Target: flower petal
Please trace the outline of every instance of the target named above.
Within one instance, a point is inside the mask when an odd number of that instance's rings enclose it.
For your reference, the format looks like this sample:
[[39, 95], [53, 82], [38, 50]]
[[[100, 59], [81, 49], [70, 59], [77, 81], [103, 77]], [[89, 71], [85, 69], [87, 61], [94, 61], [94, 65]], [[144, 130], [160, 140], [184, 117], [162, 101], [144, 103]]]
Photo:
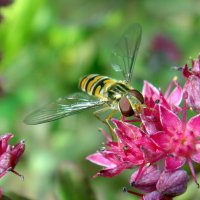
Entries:
[[159, 90], [157, 88], [147, 81], [144, 81], [144, 84], [142, 94], [145, 96], [143, 97], [152, 98], [155, 100], [159, 99]]
[[171, 147], [170, 148], [169, 144], [171, 137], [167, 134], [164, 132], [157, 132], [157, 133], [151, 136], [151, 138], [157, 146], [161, 148], [165, 151], [168, 151]]
[[192, 134], [192, 132], [195, 133], [195, 136], [200, 136], [200, 114], [198, 115], [197, 115], [191, 118], [188, 122], [187, 127], [187, 131], [191, 132]]
[[[159, 200], [164, 199], [162, 194], [161, 193], [157, 191], [153, 191], [153, 192], [148, 193], [145, 195], [144, 196], [142, 199], [143, 200]], [[170, 199], [171, 198], [167, 199], [170, 200]]]
[[0, 157], [0, 178], [5, 175], [8, 171], [8, 170], [11, 166], [11, 161], [12, 155], [10, 153], [7, 152], [3, 153]]
[[166, 158], [165, 162], [165, 166], [166, 170], [168, 170], [172, 171], [178, 169], [183, 166], [186, 160], [185, 158], [181, 157], [174, 157], [170, 156]]
[[182, 71], [183, 76], [187, 78], [192, 75], [192, 74], [189, 69], [188, 66], [188, 64], [186, 64], [183, 68], [183, 73]]
[[191, 75], [188, 79], [184, 86], [183, 91], [184, 94], [187, 94], [187, 97], [186, 102], [188, 105], [190, 107], [195, 111], [199, 113], [200, 111], [200, 100], [199, 102], [200, 96], [200, 77], [193, 75]]
[[13, 146], [12, 147], [10, 152], [12, 156], [11, 165], [13, 169], [21, 157], [25, 150], [25, 144], [23, 139], [22, 141], [19, 141], [21, 142]]
[[148, 167], [147, 166], [143, 168], [141, 176], [140, 175], [138, 179], [138, 174], [139, 170], [138, 170], [131, 175], [130, 184], [135, 187], [145, 192], [151, 192], [155, 190], [156, 190], [156, 184], [159, 179], [161, 172], [156, 166], [153, 165]]
[[172, 92], [167, 99], [169, 103], [174, 105], [177, 106], [181, 103], [182, 98], [182, 94], [183, 92], [181, 86], [177, 83], [176, 87]]
[[198, 59], [194, 60], [192, 60], [192, 72], [199, 75], [200, 73], [200, 56], [199, 54]]
[[5, 135], [1, 135], [0, 138], [0, 154], [1, 154], [7, 150], [8, 142], [13, 136], [13, 134], [3, 134]]
[[182, 124], [180, 120], [176, 114], [166, 108], [162, 106], [160, 106], [160, 117], [161, 123], [163, 127], [163, 129], [174, 135], [175, 134], [182, 131]]
[[125, 162], [124, 163], [120, 163], [122, 164], [116, 166], [116, 167], [108, 169], [104, 169], [100, 171], [100, 172], [96, 174], [96, 176], [111, 177], [115, 176], [119, 174], [124, 170], [131, 167], [131, 163]]
[[100, 153], [95, 153], [93, 154], [92, 154], [86, 157], [87, 160], [91, 161], [91, 162], [101, 166], [109, 168], [113, 168], [117, 166], [116, 164], [107, 159]]
[[112, 121], [116, 126], [123, 134], [125, 136], [130, 138], [134, 138], [141, 137], [142, 133], [142, 132], [138, 127], [128, 123], [124, 122], [114, 119], [112, 119]]
[[191, 155], [191, 159], [195, 162], [200, 164], [200, 152], [196, 154], [195, 153], [192, 157]]
[[173, 197], [181, 194], [185, 192], [187, 188], [187, 184], [188, 180], [187, 172], [183, 170], [178, 170], [170, 172], [165, 172], [165, 171], [161, 174], [160, 178], [158, 181], [156, 186], [158, 191], [164, 195]]
[[155, 106], [154, 109], [145, 108], [143, 111], [142, 115], [141, 113], [141, 117], [142, 125], [143, 125], [146, 132], [150, 135], [156, 134], [158, 131], [162, 130], [162, 126], [159, 118], [160, 117], [159, 114], [158, 106]]

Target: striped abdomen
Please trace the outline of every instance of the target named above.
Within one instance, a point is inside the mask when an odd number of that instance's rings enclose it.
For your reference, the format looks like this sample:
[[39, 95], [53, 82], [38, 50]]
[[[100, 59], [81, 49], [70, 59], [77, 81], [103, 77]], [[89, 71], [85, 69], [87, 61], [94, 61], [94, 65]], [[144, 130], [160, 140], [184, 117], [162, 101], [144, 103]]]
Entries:
[[93, 95], [99, 98], [107, 98], [112, 100], [116, 100], [121, 98], [121, 96], [124, 96], [130, 89], [127, 85], [119, 81], [117, 81], [106, 76], [103, 76], [95, 74], [90, 74], [92, 75], [85, 76], [80, 82], [80, 87], [82, 90], [82, 91], [86, 92], [90, 95]]

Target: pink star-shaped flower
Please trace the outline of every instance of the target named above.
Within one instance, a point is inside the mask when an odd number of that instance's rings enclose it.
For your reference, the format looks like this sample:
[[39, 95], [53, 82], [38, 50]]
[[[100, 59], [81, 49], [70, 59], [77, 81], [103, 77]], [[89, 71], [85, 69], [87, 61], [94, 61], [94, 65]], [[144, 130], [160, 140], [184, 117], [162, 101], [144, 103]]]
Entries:
[[190, 119], [187, 124], [179, 119], [177, 115], [170, 110], [162, 106], [159, 106], [161, 124], [164, 130], [158, 133], [151, 136], [152, 140], [163, 150], [163, 152], [167, 153], [168, 155], [166, 159], [166, 170], [175, 170], [183, 166], [186, 161], [187, 161], [189, 165], [194, 178], [197, 183], [196, 176], [192, 164], [192, 160], [195, 162], [200, 163], [200, 143], [199, 139], [200, 133], [200, 115], [195, 116]]

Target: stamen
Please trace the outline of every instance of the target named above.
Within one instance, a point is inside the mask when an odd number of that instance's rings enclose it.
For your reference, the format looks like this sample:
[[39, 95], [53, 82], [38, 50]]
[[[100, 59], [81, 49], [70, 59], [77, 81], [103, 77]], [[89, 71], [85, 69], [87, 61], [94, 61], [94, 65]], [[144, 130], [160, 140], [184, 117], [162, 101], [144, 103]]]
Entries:
[[103, 129], [99, 128], [99, 130], [104, 136], [108, 141], [112, 141], [112, 139], [110, 137]]
[[122, 116], [121, 119], [123, 122], [132, 123], [133, 121], [133, 123], [137, 122], [141, 122], [141, 120], [139, 116], [138, 117], [136, 116], [132, 117], [134, 118], [129, 120], [130, 119], [128, 119], [124, 116]]
[[171, 90], [173, 86], [173, 84], [174, 86], [177, 79], [177, 77], [174, 77], [170, 84], [169, 85], [165, 93], [164, 98], [167, 98], [168, 97]]
[[6, 170], [9, 171], [20, 177], [23, 182], [24, 180], [24, 176], [20, 174], [13, 169], [11, 168], [13, 167], [10, 167]]
[[198, 183], [196, 175], [194, 169], [191, 159], [188, 159], [187, 161], [189, 165], [189, 167], [195, 182], [196, 183], [198, 188], [200, 187], [199, 183]]
[[130, 190], [129, 191], [127, 187], [123, 187], [123, 192], [127, 192], [134, 195], [141, 197], [143, 197], [143, 194], [141, 194]]
[[184, 98], [184, 102], [182, 110], [182, 123], [184, 127], [183, 126], [183, 130], [185, 130], [185, 127], [187, 119], [187, 104], [185, 99]]
[[145, 163], [142, 163], [139, 169], [135, 179], [135, 181], [136, 183], [138, 179], [139, 179], [143, 172], [143, 169], [145, 165]]

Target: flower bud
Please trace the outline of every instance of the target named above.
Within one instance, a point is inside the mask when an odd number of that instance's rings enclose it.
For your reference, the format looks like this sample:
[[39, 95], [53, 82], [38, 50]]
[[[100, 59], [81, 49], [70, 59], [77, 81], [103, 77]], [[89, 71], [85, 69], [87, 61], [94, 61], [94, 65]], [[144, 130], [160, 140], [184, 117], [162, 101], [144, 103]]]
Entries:
[[144, 195], [143, 200], [161, 200], [162, 196], [162, 194], [157, 191], [152, 191], [154, 192], [146, 193], [148, 194]]
[[200, 78], [198, 76], [192, 75], [188, 78], [188, 79], [184, 86], [184, 94], [187, 95], [186, 102], [188, 105], [190, 107], [195, 111], [199, 113], [200, 111], [200, 101], [199, 103], [200, 95]]
[[156, 166], [148, 166], [150, 167], [145, 167], [142, 171], [142, 172], [138, 177], [139, 170], [132, 174], [130, 181], [130, 184], [138, 189], [139, 189], [144, 192], [151, 192], [155, 190], [156, 190], [156, 184], [159, 179], [161, 173], [160, 170], [158, 170]]
[[172, 197], [177, 196], [185, 192], [187, 188], [188, 177], [186, 171], [182, 170], [175, 170], [177, 171], [169, 172], [164, 172], [161, 174], [159, 179], [156, 185], [157, 190], [164, 195]]
[[9, 145], [8, 142], [13, 136], [12, 134], [6, 134], [0, 136], [0, 177], [4, 176], [8, 171], [11, 171], [16, 173], [17, 175], [18, 173], [14, 171], [14, 169], [17, 163], [21, 157], [25, 149], [25, 146], [24, 141], [22, 141], [19, 143], [13, 146]]

